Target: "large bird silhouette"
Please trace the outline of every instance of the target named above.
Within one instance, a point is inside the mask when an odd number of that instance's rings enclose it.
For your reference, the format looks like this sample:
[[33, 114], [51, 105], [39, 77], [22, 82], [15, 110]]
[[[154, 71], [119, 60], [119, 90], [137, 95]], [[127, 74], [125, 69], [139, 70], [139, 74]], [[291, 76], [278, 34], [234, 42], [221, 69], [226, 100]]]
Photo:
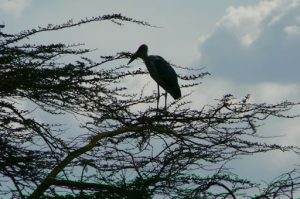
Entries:
[[159, 97], [160, 99], [159, 86], [160, 86], [166, 91], [165, 96], [165, 110], [167, 106], [167, 93], [168, 93], [175, 99], [177, 99], [181, 97], [181, 91], [179, 86], [178, 83], [177, 75], [175, 71], [167, 61], [160, 56], [156, 55], [149, 55], [148, 57], [148, 49], [147, 45], [143, 44], [138, 48], [138, 49], [132, 56], [128, 63], [129, 64], [137, 58], [141, 58], [144, 62], [149, 72], [151, 77], [157, 82], [158, 93], [157, 98], [157, 110], [159, 106]]

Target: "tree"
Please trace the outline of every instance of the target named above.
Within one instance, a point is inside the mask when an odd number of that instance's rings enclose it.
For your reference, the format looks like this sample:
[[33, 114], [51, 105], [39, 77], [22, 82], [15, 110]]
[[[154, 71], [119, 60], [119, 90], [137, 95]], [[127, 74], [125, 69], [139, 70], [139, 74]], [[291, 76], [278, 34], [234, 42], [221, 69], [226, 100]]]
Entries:
[[[120, 25], [125, 22], [135, 23], [139, 25], [152, 26], [148, 23], [116, 14], [81, 20], [77, 22], [70, 21], [61, 25], [51, 25], [15, 34], [6, 34], [0, 28], [0, 75], [1, 79], [0, 90], [0, 176], [0, 195], [17, 198], [153, 198], [160, 196], [167, 198], [233, 198], [242, 197], [265, 198], [285, 196], [292, 198], [300, 186], [299, 171], [296, 169], [277, 178], [265, 188], [246, 179], [240, 178], [226, 169], [226, 163], [241, 156], [277, 150], [299, 152], [297, 146], [283, 146], [275, 144], [266, 144], [257, 129], [262, 121], [270, 117], [290, 118], [294, 116], [284, 114], [298, 103], [284, 102], [277, 104], [251, 103], [248, 96], [239, 100], [228, 94], [218, 100], [216, 104], [211, 104], [195, 109], [190, 108], [189, 95], [169, 104], [168, 109], [159, 111], [154, 106], [156, 98], [155, 93], [147, 94], [142, 90], [137, 92], [129, 90], [124, 82], [129, 78], [133, 78], [147, 74], [146, 68], [140, 69], [119, 64], [115, 61], [130, 58], [131, 52], [121, 52], [111, 56], [102, 56], [100, 60], [95, 61], [83, 56], [92, 50], [82, 49], [78, 45], [54, 44], [45, 45], [37, 44], [26, 44], [24, 39], [44, 31], [54, 31], [96, 21], [108, 20]], [[34, 115], [37, 110], [56, 116], [69, 114], [77, 118], [81, 129], [81, 136], [66, 137], [67, 131], [58, 123], [42, 122]], [[196, 70], [197, 75], [178, 75], [183, 83], [182, 88], [197, 86], [199, 82], [207, 73]], [[75, 57], [74, 61], [60, 63], [59, 58], [69, 55]], [[173, 65], [187, 74], [190, 69]], [[23, 106], [24, 103], [32, 103], [35, 107]]]

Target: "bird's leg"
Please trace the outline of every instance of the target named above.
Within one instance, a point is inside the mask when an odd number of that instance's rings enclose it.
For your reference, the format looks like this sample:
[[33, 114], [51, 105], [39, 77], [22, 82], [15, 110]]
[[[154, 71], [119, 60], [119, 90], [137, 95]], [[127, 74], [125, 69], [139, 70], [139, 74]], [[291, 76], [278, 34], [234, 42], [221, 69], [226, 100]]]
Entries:
[[165, 92], [165, 112], [167, 109], [167, 92]]
[[157, 91], [158, 89], [157, 98], [157, 112], [159, 109], [159, 103], [160, 95], [159, 86], [157, 83]]

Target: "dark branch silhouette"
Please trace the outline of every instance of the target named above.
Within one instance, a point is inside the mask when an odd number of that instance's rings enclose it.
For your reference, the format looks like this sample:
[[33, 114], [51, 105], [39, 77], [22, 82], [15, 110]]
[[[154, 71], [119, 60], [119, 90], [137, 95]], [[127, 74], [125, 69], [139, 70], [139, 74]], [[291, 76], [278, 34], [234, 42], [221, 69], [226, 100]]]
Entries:
[[[276, 150], [299, 153], [299, 148], [295, 146], [284, 146], [276, 144], [267, 144], [258, 128], [268, 117], [289, 118], [297, 117], [288, 114], [288, 110], [299, 104], [285, 101], [277, 104], [251, 103], [248, 96], [239, 100], [228, 94], [212, 103], [196, 109], [191, 108], [187, 88], [198, 86], [200, 82], [208, 73], [201, 70], [193, 70], [193, 75], [185, 75], [190, 69], [186, 67], [172, 65], [178, 69], [178, 80], [183, 97], [178, 100], [169, 102], [166, 110], [156, 110], [156, 93], [145, 94], [144, 89], [136, 91], [129, 89], [125, 82], [129, 79], [149, 75], [145, 67], [138, 68], [125, 65], [133, 54], [129, 52], [120, 52], [115, 55], [101, 56], [99, 60], [92, 60], [85, 55], [92, 50], [82, 49], [82, 45], [51, 44], [47, 45], [27, 44], [23, 40], [41, 32], [60, 30], [92, 22], [108, 20], [118, 25], [127, 22], [154, 27], [146, 22], [133, 19], [117, 14], [86, 19], [76, 22], [70, 21], [61, 25], [51, 25], [15, 34], [4, 33], [5, 27], [0, 27], [0, 138], [0, 196], [16, 198], [46, 198], [65, 197], [60, 195], [57, 188], [64, 188], [67, 198], [152, 198], [158, 196], [166, 198], [276, 198], [284, 196], [292, 199], [299, 189], [299, 170], [296, 169], [280, 176], [265, 186], [243, 179], [228, 171], [225, 164], [239, 157]], [[54, 117], [64, 116], [76, 118], [80, 129], [80, 136], [63, 128], [64, 123], [51, 123], [38, 117], [38, 112]], [[76, 61], [64, 62], [60, 61], [61, 56], [74, 56]]]

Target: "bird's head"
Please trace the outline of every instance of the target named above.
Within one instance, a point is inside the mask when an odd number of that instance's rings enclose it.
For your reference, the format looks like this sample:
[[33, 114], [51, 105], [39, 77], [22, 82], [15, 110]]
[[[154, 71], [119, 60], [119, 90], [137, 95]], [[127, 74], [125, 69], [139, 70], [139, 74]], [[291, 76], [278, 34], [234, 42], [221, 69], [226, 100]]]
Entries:
[[147, 56], [148, 48], [146, 44], [142, 44], [138, 49], [132, 56], [128, 63], [129, 64], [137, 58], [142, 58], [144, 60]]

